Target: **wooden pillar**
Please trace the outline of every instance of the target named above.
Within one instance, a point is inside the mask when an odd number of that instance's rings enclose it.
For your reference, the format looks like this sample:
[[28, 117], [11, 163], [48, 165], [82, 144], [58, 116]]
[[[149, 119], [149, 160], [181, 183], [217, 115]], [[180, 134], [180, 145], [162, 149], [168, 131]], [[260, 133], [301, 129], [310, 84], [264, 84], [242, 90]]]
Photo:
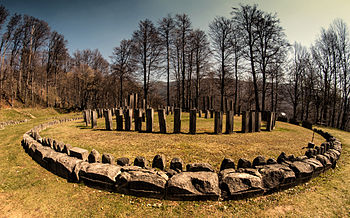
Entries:
[[122, 109], [117, 109], [116, 112], [116, 127], [117, 125], [116, 130], [118, 131], [122, 131], [123, 129], [123, 116]]
[[191, 109], [190, 112], [190, 117], [189, 130], [190, 134], [196, 134], [196, 113], [197, 113], [196, 109]]
[[215, 111], [214, 128], [214, 134], [221, 134], [222, 132], [222, 128], [223, 112], [221, 111]]
[[255, 132], [255, 121], [256, 123], [255, 116], [255, 111], [250, 111], [249, 114], [249, 132]]
[[174, 111], [174, 133], [180, 133], [181, 131], [181, 108], [175, 108]]
[[112, 130], [113, 126], [112, 121], [112, 113], [110, 109], [106, 109], [108, 110], [104, 110], [105, 124], [106, 130]]
[[162, 133], [166, 133], [166, 117], [165, 110], [163, 109], [158, 109], [158, 114], [159, 124], [160, 132]]
[[261, 130], [261, 112], [256, 112], [255, 117], [255, 130], [256, 132], [260, 132]]
[[91, 127], [93, 128], [97, 127], [97, 119], [98, 115], [96, 110], [92, 110], [94, 111], [91, 111]]
[[146, 132], [150, 132], [149, 133], [153, 131], [153, 124], [154, 114], [154, 110], [153, 108], [150, 108], [146, 109]]
[[234, 125], [234, 112], [233, 110], [229, 110], [228, 112], [227, 110], [226, 117], [226, 129], [225, 133], [228, 134], [229, 134], [233, 133]]
[[247, 111], [243, 111], [242, 114], [242, 131], [243, 133], [247, 133], [249, 129], [249, 112]]

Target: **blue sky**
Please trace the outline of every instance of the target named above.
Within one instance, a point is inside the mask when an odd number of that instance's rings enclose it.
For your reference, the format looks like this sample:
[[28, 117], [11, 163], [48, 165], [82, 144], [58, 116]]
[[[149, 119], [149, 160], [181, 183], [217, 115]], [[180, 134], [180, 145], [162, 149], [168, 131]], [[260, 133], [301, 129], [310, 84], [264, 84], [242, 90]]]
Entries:
[[46, 0], [0, 0], [0, 3], [10, 10], [11, 14], [15, 13], [26, 14], [42, 19], [49, 23], [51, 28], [63, 34], [68, 41], [69, 52], [72, 53], [77, 49], [93, 49], [98, 48], [106, 59], [111, 55], [113, 47], [117, 46], [122, 39], [130, 38], [132, 33], [137, 27], [139, 21], [143, 19], [148, 18], [155, 22], [169, 13], [173, 15], [177, 13], [186, 13], [190, 16], [194, 28], [199, 28], [207, 31], [209, 22], [216, 16], [225, 16], [230, 17], [231, 7], [237, 7], [239, 3], [250, 4], [258, 4], [259, 8], [265, 11], [270, 12], [277, 13], [282, 25], [285, 30], [288, 40], [292, 43], [296, 41], [308, 46], [313, 43], [320, 31], [321, 27], [327, 27], [335, 18], [341, 18], [350, 26], [350, 1], [346, 0], [255, 0], [142, 0], [101, 0], [97, 1], [87, 0], [58, 0], [54, 1]]

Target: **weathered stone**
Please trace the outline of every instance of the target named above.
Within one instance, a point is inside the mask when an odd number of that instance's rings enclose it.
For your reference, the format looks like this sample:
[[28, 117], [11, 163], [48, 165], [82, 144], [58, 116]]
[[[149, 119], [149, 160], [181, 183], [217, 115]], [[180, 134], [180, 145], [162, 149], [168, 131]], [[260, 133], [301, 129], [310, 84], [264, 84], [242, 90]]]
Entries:
[[32, 157], [36, 162], [42, 166], [42, 167], [47, 168], [47, 162], [43, 159], [46, 157], [50, 155], [50, 153], [54, 152], [51, 148], [38, 144], [37, 143], [36, 148], [33, 153]]
[[262, 166], [259, 168], [259, 172], [262, 176], [262, 183], [264, 188], [272, 191], [277, 190], [289, 187], [295, 184], [296, 178], [294, 171], [287, 166], [280, 164], [270, 164], [268, 165]]
[[181, 172], [183, 173], [176, 174], [169, 179], [167, 187], [167, 191], [166, 198], [172, 200], [218, 200], [220, 193], [219, 183], [217, 174], [212, 172]]
[[118, 164], [116, 165], [125, 166], [129, 165], [129, 158], [123, 157], [119, 158], [118, 158], [116, 162]]
[[255, 112], [255, 130], [256, 132], [260, 132], [261, 130], [261, 112]]
[[70, 149], [73, 147], [69, 144], [65, 144], [64, 147], [63, 151], [62, 152], [68, 155], [70, 155]]
[[91, 163], [101, 162], [101, 156], [99, 152], [97, 150], [93, 149], [92, 150], [89, 155], [88, 158], [88, 162]]
[[111, 130], [113, 129], [112, 118], [112, 114], [111, 110], [107, 109], [109, 110], [104, 110], [105, 124], [106, 130]]
[[257, 156], [253, 161], [253, 167], [264, 165], [266, 165], [266, 162], [264, 157], [262, 156]]
[[161, 170], [164, 170], [166, 165], [166, 160], [165, 155], [161, 154], [159, 154], [155, 156], [152, 163], [152, 168], [157, 168]]
[[64, 156], [68, 156], [66, 154], [62, 153], [56, 152], [52, 150], [52, 152], [50, 152], [47, 156], [43, 157], [43, 159], [47, 164], [47, 169], [51, 172], [57, 174], [57, 165], [56, 163], [58, 159]]
[[142, 109], [137, 109], [135, 110], [134, 119], [135, 127], [135, 131], [141, 131], [142, 129], [142, 113], [143, 113]]
[[63, 152], [64, 150], [65, 144], [62, 142], [57, 142], [56, 147], [57, 150], [55, 151], [59, 152]]
[[223, 170], [225, 171], [223, 175], [221, 175], [220, 184], [220, 186], [223, 192], [223, 197], [226, 199], [240, 199], [263, 193], [262, 185], [262, 181], [260, 177], [251, 174], [245, 173], [241, 173], [235, 172], [232, 168], [231, 172], [228, 168], [228, 170]]
[[221, 134], [222, 132], [222, 127], [223, 113], [220, 111], [215, 111], [214, 126], [214, 134]]
[[125, 109], [124, 112], [125, 128], [126, 131], [130, 131], [131, 130], [132, 118], [132, 110], [130, 109]]
[[283, 152], [281, 152], [281, 153], [277, 159], [277, 163], [281, 164], [283, 162], [288, 159], [287, 158], [287, 157], [285, 153]]
[[94, 111], [91, 111], [91, 126], [92, 128], [96, 128], [97, 126], [97, 115], [98, 117], [96, 110], [92, 110]]
[[171, 161], [170, 165], [170, 169], [172, 169], [179, 172], [183, 170], [183, 167], [184, 163], [182, 159], [180, 158], [173, 158]]
[[322, 155], [317, 155], [316, 158], [319, 162], [320, 161], [326, 170], [330, 168], [331, 168], [332, 164], [328, 158], [326, 156]]
[[75, 157], [84, 161], [87, 161], [88, 159], [89, 152], [85, 149], [83, 149], [78, 147], [74, 147], [70, 149], [70, 155], [71, 157]]
[[313, 175], [316, 176], [320, 174], [323, 170], [324, 168], [322, 163], [315, 158], [309, 158], [302, 161], [312, 166], [313, 168]]
[[160, 132], [165, 134], [166, 132], [166, 119], [165, 110], [163, 109], [159, 109], [158, 112], [158, 116], [159, 124]]
[[228, 134], [234, 133], [233, 132], [234, 126], [234, 111], [230, 110], [231, 111], [227, 111], [226, 116], [226, 129], [225, 133]]
[[213, 172], [215, 171], [213, 167], [210, 164], [206, 163], [190, 163], [192, 164], [187, 164], [186, 169], [189, 172], [201, 172], [199, 171]]
[[249, 114], [249, 132], [255, 132], [255, 126], [256, 120], [255, 115], [255, 111], [250, 111]]
[[116, 130], [118, 131], [122, 131], [123, 129], [123, 111], [121, 109], [117, 109], [116, 112], [116, 127], [117, 125]]
[[175, 108], [174, 111], [174, 133], [180, 133], [181, 131], [181, 109], [179, 108]]
[[224, 158], [222, 162], [220, 167], [220, 171], [227, 169], [235, 169], [235, 164], [233, 160], [229, 158]]
[[251, 168], [251, 163], [250, 161], [243, 158], [240, 158], [238, 162], [237, 169], [242, 168]]
[[168, 176], [164, 172], [146, 169], [144, 169], [137, 167], [123, 167], [120, 174], [116, 178], [116, 191], [122, 193], [148, 197], [163, 198], [165, 193], [165, 188], [168, 180]]
[[245, 111], [243, 111], [242, 114], [242, 130], [240, 130], [244, 133], [247, 133], [249, 130], [249, 112]]
[[196, 134], [196, 109], [191, 109], [190, 112], [190, 116], [189, 129], [189, 133], [192, 134]]
[[146, 111], [146, 132], [150, 132], [149, 133], [153, 131], [153, 126], [154, 112], [153, 108], [148, 108]]
[[108, 153], [104, 153], [102, 156], [102, 163], [111, 164], [115, 164], [115, 159], [113, 155]]
[[270, 158], [267, 160], [267, 164], [277, 164], [277, 162], [274, 158]]
[[271, 111], [267, 111], [267, 123], [266, 130], [268, 131], [272, 131], [273, 129], [273, 124], [274, 126], [273, 122], [274, 124], [273, 118], [274, 120], [273, 115], [273, 113]]
[[304, 181], [309, 179], [312, 176], [313, 172], [313, 167], [309, 164], [304, 162], [298, 161], [292, 162], [294, 163], [289, 164], [289, 167], [295, 172], [297, 179]]
[[91, 163], [85, 167], [80, 170], [79, 176], [82, 181], [86, 184], [91, 186], [105, 188], [109, 190], [114, 190], [115, 183], [116, 181], [116, 176], [121, 173], [120, 172], [121, 167], [119, 166], [108, 164], [95, 163]]
[[148, 163], [148, 161], [144, 158], [146, 157], [139, 156], [135, 158], [134, 161], [134, 166], [138, 166], [143, 168], [147, 167]]
[[56, 174], [63, 178], [64, 178], [70, 181], [71, 180], [73, 180], [73, 171], [75, 166], [80, 162], [82, 162], [82, 160], [75, 157], [71, 157], [69, 156], [65, 155], [60, 157], [56, 160]]

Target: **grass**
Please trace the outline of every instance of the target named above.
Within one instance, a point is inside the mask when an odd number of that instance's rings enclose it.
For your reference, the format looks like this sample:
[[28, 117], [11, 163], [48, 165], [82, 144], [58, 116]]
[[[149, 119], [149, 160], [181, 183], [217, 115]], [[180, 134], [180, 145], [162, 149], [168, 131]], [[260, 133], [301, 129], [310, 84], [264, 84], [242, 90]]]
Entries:
[[[32, 127], [48, 120], [54, 116], [68, 116], [54, 113], [50, 114], [38, 109], [37, 118], [25, 123], [14, 126], [9, 126], [0, 132], [0, 217], [44, 217], [51, 216], [60, 217], [106, 217], [206, 217], [210, 216], [223, 217], [262, 217], [267, 216], [278, 217], [282, 216], [291, 217], [345, 217], [350, 216], [350, 196], [349, 192], [350, 184], [350, 133], [332, 129], [327, 129], [343, 142], [343, 152], [336, 169], [327, 172], [305, 184], [278, 193], [245, 200], [220, 202], [207, 201], [203, 202], [183, 202], [141, 198], [96, 190], [80, 184], [70, 183], [52, 174], [38, 165], [25, 153], [20, 145], [20, 141], [23, 133]], [[48, 130], [46, 134], [57, 128], [57, 132], [52, 133], [58, 137], [60, 128], [75, 129], [83, 136], [87, 130], [91, 134], [105, 134], [104, 136], [113, 137], [118, 134], [116, 132], [94, 131], [85, 128], [77, 129], [82, 123], [77, 122], [64, 125], [60, 125]], [[286, 136], [298, 130], [305, 131], [304, 129], [287, 124], [277, 123], [278, 128], [270, 133], [264, 132], [256, 134], [260, 137], [264, 134], [279, 134], [275, 140], [283, 140]], [[92, 143], [88, 146], [98, 145], [97, 141]], [[180, 138], [189, 136], [181, 133]], [[86, 140], [81, 146], [89, 144]], [[290, 129], [280, 131], [279, 128]], [[127, 156], [127, 150], [122, 154]], [[311, 137], [306, 138], [306, 143]], [[233, 138], [240, 134], [234, 134]], [[226, 137], [222, 135], [217, 137]]]
[[[94, 148], [102, 153], [110, 153], [117, 157], [127, 157], [132, 161], [137, 156], [143, 156], [151, 162], [153, 158], [156, 154], [164, 154], [169, 162], [173, 157], [179, 157], [183, 159], [185, 163], [202, 162], [207, 162], [213, 165], [218, 170], [224, 157], [230, 157], [237, 163], [239, 158], [245, 158], [251, 160], [260, 154], [267, 158], [272, 157], [276, 159], [282, 150], [288, 154], [301, 155], [306, 151], [301, 149], [312, 139], [313, 132], [309, 130], [285, 123], [279, 123], [277, 128], [271, 132], [264, 131], [257, 133], [240, 133], [216, 135], [212, 134], [214, 121], [213, 119], [197, 118], [198, 134], [194, 135], [188, 134], [189, 120], [188, 113], [182, 113], [182, 127], [183, 133], [179, 134], [160, 134], [158, 124], [157, 115], [154, 124], [155, 133], [140, 133], [133, 131], [105, 131], [104, 123], [104, 119], [98, 119], [98, 128], [93, 130], [85, 125], [82, 121], [63, 124], [55, 126], [46, 130], [41, 133], [42, 137], [50, 137], [69, 144], [91, 150]], [[173, 116], [167, 116], [167, 128], [168, 132], [173, 132]], [[240, 132], [241, 126], [241, 117], [235, 117], [235, 130]], [[315, 143], [319, 145], [325, 140], [320, 136], [315, 134]], [[142, 127], [145, 128], [145, 122]]]

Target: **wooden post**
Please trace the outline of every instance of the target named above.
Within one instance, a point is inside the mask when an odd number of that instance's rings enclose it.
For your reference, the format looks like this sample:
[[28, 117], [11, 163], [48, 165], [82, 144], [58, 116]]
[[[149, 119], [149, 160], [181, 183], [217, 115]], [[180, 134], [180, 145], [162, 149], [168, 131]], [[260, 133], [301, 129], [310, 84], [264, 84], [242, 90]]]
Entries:
[[153, 130], [153, 124], [154, 114], [154, 110], [153, 108], [150, 108], [146, 109], [146, 132], [147, 132], [151, 133]]
[[255, 125], [255, 130], [256, 132], [260, 132], [261, 130], [261, 112], [256, 112], [255, 117], [255, 122], [256, 120]]
[[112, 130], [113, 126], [112, 125], [112, 113], [110, 109], [106, 109], [108, 110], [104, 110], [105, 124], [106, 130]]
[[116, 127], [117, 125], [116, 130], [118, 131], [122, 131], [123, 129], [123, 116], [122, 109], [117, 109], [116, 112]]
[[247, 133], [249, 129], [249, 112], [247, 111], [243, 111], [242, 114], [242, 131], [243, 133]]
[[97, 127], [97, 119], [98, 115], [96, 110], [92, 110], [94, 111], [91, 111], [91, 127], [93, 128]]
[[249, 116], [249, 132], [255, 132], [255, 121], [256, 123], [255, 116], [255, 111], [250, 111]]
[[181, 108], [175, 108], [174, 111], [174, 133], [180, 133], [181, 131]]
[[189, 130], [190, 134], [196, 134], [196, 113], [197, 113], [196, 109], [191, 109], [190, 112], [190, 122], [189, 127], [190, 125]]
[[223, 112], [221, 111], [215, 111], [215, 117], [214, 121], [215, 119], [214, 126], [214, 133], [217, 134], [221, 134], [222, 132], [222, 128]]
[[166, 133], [166, 117], [165, 110], [163, 109], [158, 109], [158, 114], [159, 124], [160, 132], [162, 133]]
[[225, 133], [228, 134], [229, 134], [233, 133], [234, 125], [234, 112], [233, 110], [229, 110], [228, 112], [227, 110], [226, 117], [226, 129]]

